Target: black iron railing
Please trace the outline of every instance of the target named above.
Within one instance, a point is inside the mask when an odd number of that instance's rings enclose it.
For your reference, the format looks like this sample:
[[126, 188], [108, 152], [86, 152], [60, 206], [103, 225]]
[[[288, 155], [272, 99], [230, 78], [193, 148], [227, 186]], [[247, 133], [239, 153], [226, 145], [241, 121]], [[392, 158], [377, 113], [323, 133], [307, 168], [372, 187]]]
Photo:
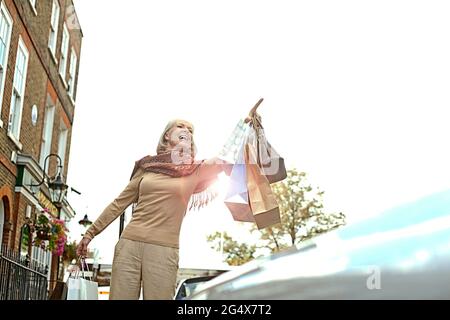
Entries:
[[47, 277], [48, 271], [48, 267], [30, 260], [28, 256], [24, 256], [5, 247], [0, 247], [0, 300], [48, 300], [48, 282]]

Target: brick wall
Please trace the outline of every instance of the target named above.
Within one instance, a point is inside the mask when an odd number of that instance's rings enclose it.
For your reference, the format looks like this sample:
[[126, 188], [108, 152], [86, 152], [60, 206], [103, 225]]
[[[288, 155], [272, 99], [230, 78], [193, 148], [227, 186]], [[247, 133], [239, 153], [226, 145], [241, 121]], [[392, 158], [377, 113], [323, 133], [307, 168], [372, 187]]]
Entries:
[[[3, 126], [0, 130], [0, 189], [5, 186], [14, 193], [14, 189], [17, 172], [17, 167], [10, 160], [13, 151], [20, 151], [15, 143], [7, 136], [8, 122], [13, 85], [13, 81], [19, 37], [23, 40], [29, 53], [29, 57], [23, 105], [20, 134], [21, 152], [30, 155], [39, 163], [46, 107], [50, 99], [55, 107], [51, 153], [57, 153], [60, 131], [60, 122], [64, 122], [68, 130], [68, 135], [63, 176], [67, 177], [72, 125], [74, 119], [75, 107], [68, 94], [67, 89], [59, 73], [59, 66], [64, 20], [68, 23], [70, 38], [68, 51], [66, 73], [64, 77], [67, 82], [69, 76], [71, 47], [77, 53], [77, 70], [75, 79], [77, 83], [82, 41], [82, 32], [80, 28], [75, 28], [74, 19], [75, 15], [72, 0], [58, 0], [61, 8], [59, 19], [55, 62], [48, 47], [52, 6], [53, 0], [40, 0], [36, 1], [37, 14], [35, 14], [28, 0], [0, 0], [7, 8], [12, 18], [13, 22], [3, 96], [0, 118], [3, 122]], [[10, 201], [10, 211], [16, 213], [14, 230], [10, 243], [18, 244], [20, 235], [20, 227], [24, 221], [25, 210], [27, 202], [23, 195], [15, 195]], [[36, 125], [31, 124], [32, 105], [37, 105], [38, 113], [38, 119]], [[57, 162], [55, 158], [50, 158], [50, 175], [54, 174]]]
[[[70, 48], [73, 48], [77, 54], [78, 62], [80, 61], [82, 37], [82, 33], [81, 29], [75, 27], [73, 22], [74, 18], [73, 4], [73, 0], [59, 0], [60, 10], [55, 58], [57, 62], [56, 64], [48, 47], [48, 43], [50, 30], [50, 24], [53, 0], [45, 0], [37, 1], [36, 7], [39, 15], [35, 15], [28, 1], [18, 0], [14, 0], [24, 24], [32, 39], [35, 45], [37, 52], [42, 59], [42, 63], [58, 94], [58, 98], [61, 102], [72, 123], [74, 114], [74, 107], [67, 94], [66, 88], [62, 80], [59, 75], [59, 63], [61, 55], [61, 47], [63, 31], [63, 23], [66, 22], [69, 30], [70, 38], [68, 59], [70, 59]], [[69, 71], [68, 65], [65, 77], [67, 83]], [[78, 64], [77, 66], [77, 75], [78, 73]]]
[[[74, 105], [69, 96], [64, 82], [59, 74], [59, 63], [56, 64], [48, 47], [52, 6], [53, 0], [45, 0], [37, 1], [37, 16], [28, 1], [18, 0], [3, 0], [13, 19], [13, 25], [4, 92], [0, 117], [4, 124], [3, 133], [6, 133], [10, 107], [15, 62], [16, 58], [19, 36], [24, 40], [30, 55], [29, 59], [22, 117], [20, 140], [23, 146], [22, 152], [32, 155], [38, 161], [40, 154], [40, 144], [42, 135], [48, 91], [48, 82], [52, 88], [56, 97], [53, 102], [56, 108], [51, 152], [56, 153], [58, 148], [58, 143], [60, 122], [64, 116], [69, 131], [66, 152], [64, 169], [66, 177], [69, 157], [71, 130], [74, 114]], [[78, 73], [81, 50], [82, 34], [81, 29], [74, 27], [74, 12], [72, 8], [73, 4], [72, 0], [58, 0], [61, 8], [56, 51], [56, 58], [58, 62], [61, 56], [61, 46], [63, 30], [63, 23], [67, 20], [70, 37], [67, 61], [70, 62], [70, 54], [72, 47], [77, 55], [77, 68], [76, 81], [78, 77]], [[0, 139], [0, 152], [9, 159], [12, 151], [17, 149], [16, 145], [9, 139]], [[31, 125], [31, 112], [33, 104], [38, 107], [38, 122], [36, 126]], [[70, 67], [67, 63], [65, 81], [68, 81]], [[51, 174], [56, 164], [56, 160], [51, 159]]]

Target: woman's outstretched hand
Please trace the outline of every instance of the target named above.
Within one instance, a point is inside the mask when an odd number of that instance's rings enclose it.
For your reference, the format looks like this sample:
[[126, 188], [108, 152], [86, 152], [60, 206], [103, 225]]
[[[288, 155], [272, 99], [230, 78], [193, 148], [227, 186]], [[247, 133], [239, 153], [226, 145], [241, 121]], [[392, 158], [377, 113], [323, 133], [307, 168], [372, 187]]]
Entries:
[[265, 99], [261, 98], [250, 111], [248, 117], [245, 118], [245, 123], [246, 123], [250, 122], [255, 115], [258, 116], [257, 110], [260, 105], [263, 101]]
[[83, 237], [83, 238], [78, 245], [76, 250], [77, 256], [85, 257], [87, 256], [87, 252], [88, 246], [91, 240], [92, 239], [86, 238], [88, 237]]

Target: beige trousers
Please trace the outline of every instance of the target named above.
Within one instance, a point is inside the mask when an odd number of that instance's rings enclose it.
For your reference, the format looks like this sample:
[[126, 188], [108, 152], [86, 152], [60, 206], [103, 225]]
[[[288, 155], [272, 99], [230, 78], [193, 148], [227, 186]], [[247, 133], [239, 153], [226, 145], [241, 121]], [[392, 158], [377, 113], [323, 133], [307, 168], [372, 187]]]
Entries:
[[144, 300], [169, 300], [173, 299], [175, 293], [178, 268], [179, 254], [179, 249], [147, 243], [121, 238], [115, 247], [111, 278], [110, 295], [110, 300], [138, 300], [142, 286]]

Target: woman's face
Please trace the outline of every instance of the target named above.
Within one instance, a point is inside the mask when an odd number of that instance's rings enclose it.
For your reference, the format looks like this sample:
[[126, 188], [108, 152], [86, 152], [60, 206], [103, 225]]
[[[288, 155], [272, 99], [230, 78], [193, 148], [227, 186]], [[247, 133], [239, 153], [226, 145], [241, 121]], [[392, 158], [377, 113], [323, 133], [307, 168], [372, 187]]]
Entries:
[[166, 138], [172, 148], [177, 146], [181, 144], [181, 145], [185, 145], [190, 146], [192, 142], [193, 134], [193, 130], [190, 124], [182, 122], [177, 122], [166, 134]]
[[[192, 155], [192, 149], [193, 129], [191, 125], [186, 122], [179, 121], [166, 133], [165, 137], [169, 144], [169, 148], [172, 152], [178, 156], [184, 156], [184, 157]], [[190, 159], [185, 159], [182, 161], [190, 160]]]

